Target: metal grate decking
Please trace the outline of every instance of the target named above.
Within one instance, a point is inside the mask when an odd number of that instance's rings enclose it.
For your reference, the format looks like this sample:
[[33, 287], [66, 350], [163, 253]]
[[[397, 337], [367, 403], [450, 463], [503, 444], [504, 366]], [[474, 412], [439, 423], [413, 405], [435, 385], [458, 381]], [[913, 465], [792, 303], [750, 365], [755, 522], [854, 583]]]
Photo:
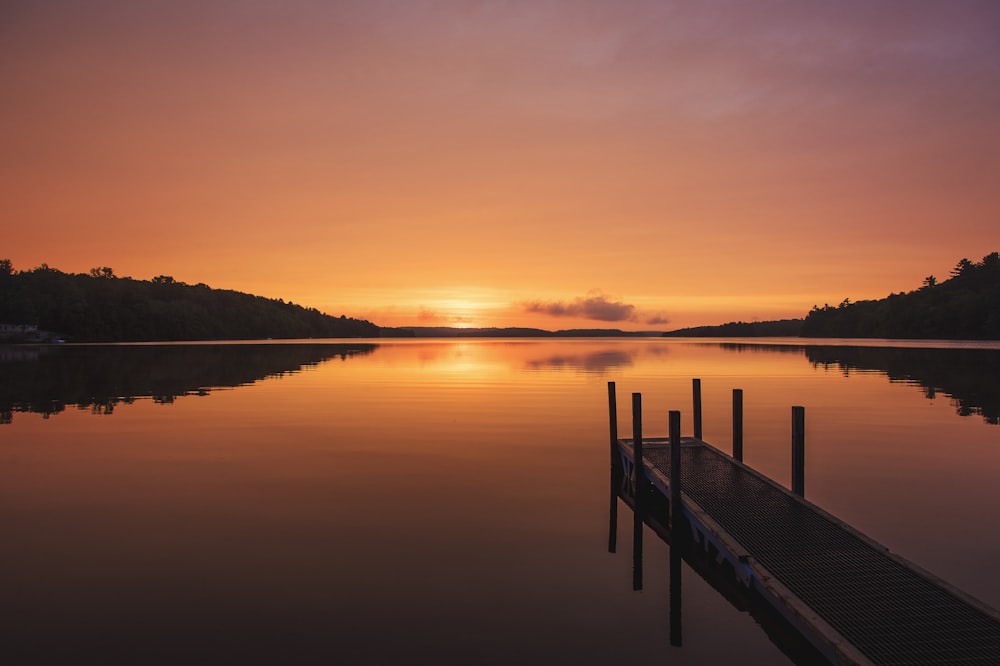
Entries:
[[[875, 664], [1000, 664], [1000, 623], [995, 615], [920, 571], [842, 523], [721, 452], [697, 440], [684, 438], [681, 460], [682, 491], [774, 577]], [[643, 463], [670, 480], [669, 446], [646, 447]], [[622, 451], [631, 456], [631, 440], [622, 440]]]

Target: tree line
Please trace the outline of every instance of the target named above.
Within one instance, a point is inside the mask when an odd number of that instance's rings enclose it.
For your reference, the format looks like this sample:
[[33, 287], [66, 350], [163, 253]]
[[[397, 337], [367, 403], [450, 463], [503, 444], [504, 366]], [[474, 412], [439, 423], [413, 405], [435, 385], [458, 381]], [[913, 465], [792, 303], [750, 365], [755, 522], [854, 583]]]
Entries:
[[1000, 253], [993, 252], [977, 262], [964, 258], [957, 263], [948, 279], [940, 282], [932, 275], [925, 277], [922, 287], [907, 293], [891, 294], [884, 299], [852, 302], [848, 298], [836, 306], [813, 307], [803, 323], [802, 335], [808, 337], [859, 337], [913, 339], [965, 339], [1000, 340]]
[[9, 259], [0, 261], [0, 323], [34, 325], [69, 341], [83, 342], [155, 341], [378, 337], [381, 329], [370, 322], [344, 316], [336, 317], [280, 299], [272, 299], [230, 290], [213, 289], [204, 284], [189, 285], [164, 274], [145, 281], [116, 276], [111, 267], [97, 267], [84, 274], [70, 274], [42, 265], [31, 270], [15, 271]]
[[736, 321], [714, 326], [701, 326], [679, 329], [663, 333], [663, 337], [797, 337], [801, 334], [803, 319], [786, 319], [782, 320], [775, 320], [751, 322]]

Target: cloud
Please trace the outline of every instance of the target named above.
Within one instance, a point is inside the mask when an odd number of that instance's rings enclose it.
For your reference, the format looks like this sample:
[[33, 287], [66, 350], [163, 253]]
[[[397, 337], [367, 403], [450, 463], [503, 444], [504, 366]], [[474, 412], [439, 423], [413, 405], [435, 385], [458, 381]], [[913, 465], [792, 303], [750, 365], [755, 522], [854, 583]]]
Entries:
[[654, 314], [649, 316], [645, 319], [645, 323], [651, 325], [659, 325], [668, 324], [671, 320], [663, 314]]
[[439, 314], [430, 310], [423, 306], [422, 305], [417, 316], [418, 321], [424, 324], [439, 323], [446, 320], [446, 318]]
[[571, 302], [555, 301], [546, 302], [536, 301], [525, 303], [524, 308], [525, 312], [545, 314], [556, 317], [574, 317], [607, 322], [636, 321], [636, 310], [634, 305], [618, 301], [612, 301], [602, 294], [595, 294], [582, 298], [578, 298]]

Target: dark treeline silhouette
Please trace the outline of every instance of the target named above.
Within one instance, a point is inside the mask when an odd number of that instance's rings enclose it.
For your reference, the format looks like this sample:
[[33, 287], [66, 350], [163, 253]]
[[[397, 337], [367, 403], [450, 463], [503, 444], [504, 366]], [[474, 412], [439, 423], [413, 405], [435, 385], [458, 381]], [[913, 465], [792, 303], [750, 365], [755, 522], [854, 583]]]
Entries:
[[0, 423], [10, 423], [13, 412], [32, 412], [51, 416], [73, 406], [98, 413], [110, 414], [117, 405], [130, 403], [140, 398], [150, 398], [159, 403], [170, 403], [180, 396], [205, 395], [215, 388], [246, 385], [264, 378], [280, 376], [338, 357], [343, 360], [351, 356], [371, 353], [377, 346], [373, 344], [310, 344], [275, 343], [267, 344], [133, 345], [102, 345], [14, 347], [0, 352]]
[[979, 415], [989, 424], [1000, 425], [1000, 383], [996, 382], [1000, 374], [1000, 351], [980, 349], [945, 349], [825, 346], [805, 347], [806, 356], [814, 365], [835, 366], [845, 370], [876, 371], [883, 373], [892, 381], [912, 383], [922, 387], [926, 397], [933, 399], [944, 393], [953, 400], [957, 413], [962, 416]]
[[993, 252], [977, 263], [963, 258], [953, 270], [951, 278], [939, 283], [934, 275], [926, 277], [921, 288], [907, 293], [891, 294], [885, 299], [852, 303], [847, 298], [837, 306], [814, 307], [803, 323], [802, 335], [809, 337], [859, 337], [913, 339], [967, 339], [1000, 340], [1000, 253]]
[[803, 322], [802, 318], [753, 322], [731, 322], [715, 326], [703, 326], [680, 329], [664, 333], [664, 337], [798, 337], [801, 333]]
[[0, 324], [29, 324], [71, 341], [90, 342], [214, 340], [232, 339], [378, 337], [380, 328], [370, 322], [341, 316], [335, 317], [279, 299], [270, 299], [230, 290], [213, 289], [204, 284], [190, 285], [176, 281], [171, 276], [159, 276], [147, 281], [116, 277], [109, 267], [94, 268], [87, 274], [67, 274], [44, 265], [31, 270], [14, 272], [9, 260], [0, 260]]

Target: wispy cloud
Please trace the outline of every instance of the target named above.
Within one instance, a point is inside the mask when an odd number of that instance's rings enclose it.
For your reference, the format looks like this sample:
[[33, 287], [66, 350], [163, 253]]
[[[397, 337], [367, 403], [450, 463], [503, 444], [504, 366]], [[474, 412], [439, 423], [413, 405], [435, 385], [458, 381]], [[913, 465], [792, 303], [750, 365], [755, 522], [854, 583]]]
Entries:
[[438, 324], [446, 321], [446, 318], [436, 312], [430, 310], [423, 306], [422, 305], [417, 316], [418, 321], [422, 324]]
[[577, 298], [571, 302], [557, 301], [535, 301], [524, 303], [525, 312], [545, 314], [556, 317], [574, 317], [609, 322], [636, 321], [636, 309], [634, 305], [619, 301], [612, 301], [605, 294], [594, 293], [584, 297]]
[[547, 315], [553, 317], [567, 317], [606, 322], [639, 322], [652, 326], [668, 324], [670, 320], [663, 311], [641, 311], [636, 306], [621, 299], [612, 298], [598, 290], [593, 290], [585, 296], [576, 298], [570, 301], [548, 301], [536, 300], [522, 303], [523, 311], [527, 313]]

